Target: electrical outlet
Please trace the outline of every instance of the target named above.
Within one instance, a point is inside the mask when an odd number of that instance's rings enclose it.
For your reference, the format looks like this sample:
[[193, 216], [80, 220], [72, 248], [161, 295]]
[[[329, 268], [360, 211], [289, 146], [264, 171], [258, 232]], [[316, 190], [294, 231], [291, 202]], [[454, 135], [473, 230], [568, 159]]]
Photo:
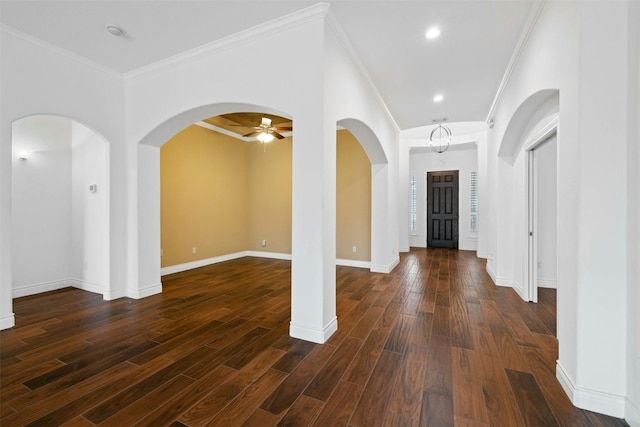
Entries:
[[195, 254], [196, 254], [197, 250], [197, 248], [195, 247], [192, 248], [192, 253]]
[[267, 242], [266, 240], [262, 240], [261, 242], [261, 246], [264, 247], [266, 247], [267, 243]]
[[352, 252], [355, 253], [357, 252], [357, 247], [355, 246], [352, 247]]

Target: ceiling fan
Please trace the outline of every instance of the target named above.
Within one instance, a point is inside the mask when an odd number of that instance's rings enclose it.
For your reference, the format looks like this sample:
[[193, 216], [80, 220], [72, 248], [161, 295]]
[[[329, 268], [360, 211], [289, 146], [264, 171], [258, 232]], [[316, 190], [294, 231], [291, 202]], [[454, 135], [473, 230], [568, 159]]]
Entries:
[[254, 130], [242, 136], [245, 137], [255, 137], [261, 142], [268, 142], [273, 141], [274, 137], [278, 139], [284, 139], [285, 137], [278, 132], [285, 131], [291, 131], [293, 127], [280, 127], [272, 125], [272, 120], [266, 117], [262, 117], [261, 122], [258, 126], [253, 127]]

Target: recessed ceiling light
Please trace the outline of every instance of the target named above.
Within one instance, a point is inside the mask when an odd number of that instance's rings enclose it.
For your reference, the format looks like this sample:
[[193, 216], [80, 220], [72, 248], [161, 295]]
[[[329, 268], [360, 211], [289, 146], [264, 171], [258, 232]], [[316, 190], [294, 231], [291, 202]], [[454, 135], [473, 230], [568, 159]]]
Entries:
[[433, 99], [434, 102], [440, 102], [444, 99], [442, 94], [438, 94], [434, 96]]
[[437, 38], [440, 34], [440, 30], [436, 27], [432, 27], [427, 31], [425, 35], [427, 39], [432, 39]]
[[124, 33], [124, 31], [119, 27], [113, 25], [109, 25], [106, 27], [109, 33], [113, 35], [118, 37], [123, 35]]

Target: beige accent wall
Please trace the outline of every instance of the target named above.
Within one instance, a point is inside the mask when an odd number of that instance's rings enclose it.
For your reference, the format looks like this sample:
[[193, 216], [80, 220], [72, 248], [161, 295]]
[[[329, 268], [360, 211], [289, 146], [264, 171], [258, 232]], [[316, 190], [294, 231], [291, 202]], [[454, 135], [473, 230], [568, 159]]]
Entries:
[[248, 214], [247, 181], [247, 145], [233, 138], [194, 125], [187, 128], [175, 136], [161, 147], [161, 242], [163, 253], [161, 266], [170, 266], [246, 250]]
[[[365, 152], [358, 140], [348, 130], [339, 130], [337, 134], [337, 174], [336, 178], [337, 210], [336, 224], [337, 236], [336, 258], [342, 259], [370, 261], [371, 241], [371, 165]], [[355, 245], [356, 253], [352, 252]]]
[[[282, 140], [273, 141], [265, 146], [257, 142], [248, 144], [248, 200], [249, 210], [248, 223], [249, 237], [247, 250], [291, 254], [292, 192], [292, 139], [289, 137]], [[261, 241], [266, 239], [266, 246], [262, 248]]]
[[[291, 254], [291, 234], [292, 138], [271, 142], [266, 147], [256, 142], [246, 143], [195, 125], [179, 133], [161, 147], [161, 241], [163, 252], [161, 267], [164, 267], [248, 250]], [[337, 258], [370, 261], [371, 165], [359, 142], [346, 129], [337, 132]], [[261, 241], [266, 239], [266, 246], [262, 246]], [[351, 252], [354, 245], [358, 252]], [[198, 248], [194, 255], [192, 247]]]

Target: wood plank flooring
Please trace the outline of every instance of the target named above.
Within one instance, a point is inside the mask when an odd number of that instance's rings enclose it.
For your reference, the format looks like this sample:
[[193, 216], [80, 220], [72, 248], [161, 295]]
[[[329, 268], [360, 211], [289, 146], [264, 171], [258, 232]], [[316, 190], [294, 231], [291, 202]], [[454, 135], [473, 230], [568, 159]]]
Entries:
[[470, 252], [441, 249], [412, 249], [391, 274], [374, 274], [362, 269], [337, 267], [337, 298], [338, 330], [323, 346], [288, 337], [290, 306], [290, 262], [249, 257], [163, 277], [164, 294], [137, 300], [102, 301], [101, 296], [70, 288], [14, 300], [17, 327], [0, 333], [0, 426], [15, 426], [278, 426], [592, 426], [626, 426], [624, 421], [573, 408], [556, 379], [555, 291], [541, 289], [539, 305], [524, 303], [511, 289], [495, 287], [486, 273], [483, 261]]

